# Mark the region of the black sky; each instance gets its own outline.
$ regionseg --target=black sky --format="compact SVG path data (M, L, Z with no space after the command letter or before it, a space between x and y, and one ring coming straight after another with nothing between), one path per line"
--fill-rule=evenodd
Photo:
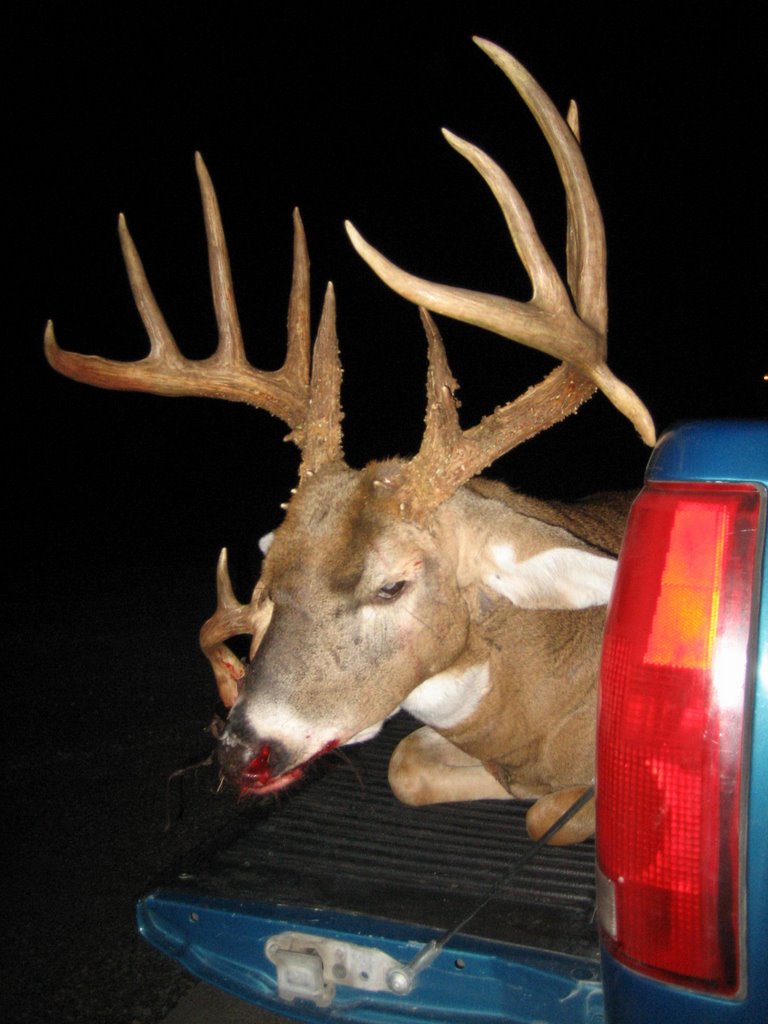
M255 538L273 525L295 474L296 460L279 424L254 410L201 400L171 400L92 390L56 377L41 358L43 322L53 316L61 346L121 358L141 356L146 345L120 262L115 229L117 211L125 212L159 299L182 347L191 355L208 354L214 337L192 154L201 149L218 188L249 352L255 364L274 368L281 356L290 268L290 210L300 205L309 237L316 315L326 279L337 288L348 459L353 464L415 448L421 425L426 350L415 311L376 281L347 244L341 221L349 216L378 247L409 269L437 279L525 299L528 286L486 187L439 136L443 124L482 146L505 166L524 194L552 254L562 264L563 198L551 160L526 110L502 75L470 41L482 34L518 55L563 109L572 94L580 102L583 144L606 219L609 251L610 364L646 400L660 429L687 417L765 415L768 365L764 328L762 147L764 52L751 5L623 5L479 2L397 5L283 3L279 10L234 3L157 4L150 14L127 4L26 3L4 16L15 64L9 80L6 138L12 185L4 193L11 224L9 253L21 272L8 297L12 307L6 437L20 535L31 527L44 581L65 589L77 573L97 577L118 561L142 564L187 557L209 563L224 542L239 553L245 576L253 570ZM505 459L496 472L522 488L551 495L639 483L647 454L629 426L598 396L579 416ZM550 363L502 340L444 322L444 334L468 423L533 382Z

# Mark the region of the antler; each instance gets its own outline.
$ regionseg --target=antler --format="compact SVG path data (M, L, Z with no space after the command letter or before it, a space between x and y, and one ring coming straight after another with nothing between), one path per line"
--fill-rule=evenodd
M343 461L341 442L340 367L335 326L335 303L332 285L328 284L310 371L309 263L305 234L298 210L294 211L294 254L292 286L289 301L287 354L283 366L275 371L257 370L247 362L235 301L229 260L216 194L200 154L196 154L196 168L200 185L208 247L211 285L218 330L218 345L212 357L193 361L182 355L152 293L138 253L121 213L119 220L119 236L133 295L150 341L150 354L143 359L128 363L63 351L56 343L52 323L48 323L45 335L45 355L53 368L78 381L112 389L143 391L170 396L197 395L245 402L281 418L291 429L289 436L302 451L301 475L316 471L323 463Z
M245 665L223 641L239 635L251 635L251 657L258 646L271 618L271 603L262 599L262 583L257 582L249 603L245 606L239 602L234 593L229 575L226 549L222 549L217 566L216 578L217 590L217 606L215 612L201 627L199 638L202 651L211 663L221 700L226 707L232 707L239 693L240 683L245 673Z
M656 443L652 419L639 398L610 371L605 362L607 319L604 230L600 211L579 144L577 113L572 103L567 123L525 68L503 49L487 41L474 39L481 49L504 71L537 120L557 162L567 197L567 275L570 297L538 235L529 212L515 186L500 167L480 149L444 130L445 139L476 168L493 192L503 212L515 247L533 285L533 296L527 303L427 281L401 270L368 244L349 222L346 229L356 250L386 284L405 298L425 308L480 327L545 352L562 361L561 365L526 393L463 432L459 426L453 394L457 386L450 373L440 335L429 315L421 311L429 342L428 405L425 434L419 453L390 481L403 513L420 519L505 452L574 412L598 387L634 425L647 445Z

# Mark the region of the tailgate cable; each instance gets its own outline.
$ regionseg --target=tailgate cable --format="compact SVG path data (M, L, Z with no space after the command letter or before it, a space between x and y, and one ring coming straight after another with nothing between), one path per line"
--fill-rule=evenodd
M594 797L595 787L593 782L585 791L529 848L525 853L514 861L497 881L492 884L487 893L469 913L447 930L437 939L432 940L424 945L408 964L393 967L387 974L387 984L392 992L404 995L410 992L414 985L417 975L430 966L450 940L467 925L470 920L494 898L522 868L528 864L544 845Z

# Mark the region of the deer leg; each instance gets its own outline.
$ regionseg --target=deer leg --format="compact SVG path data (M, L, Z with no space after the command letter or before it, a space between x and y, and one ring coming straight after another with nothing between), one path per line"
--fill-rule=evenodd
M574 787L550 793L538 799L529 809L526 815L526 827L531 838L536 840L584 793L587 787ZM593 798L549 840L548 845L566 845L581 842L593 835L595 827L595 806Z
M399 743L392 755L389 767L389 783L394 793L401 802L415 806L445 802L468 801L482 799L512 799L510 793L486 770L481 761L466 754L432 729L425 725L409 735Z

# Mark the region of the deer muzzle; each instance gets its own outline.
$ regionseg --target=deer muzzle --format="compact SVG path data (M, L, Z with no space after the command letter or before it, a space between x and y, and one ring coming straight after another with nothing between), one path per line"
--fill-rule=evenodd
M301 778L309 764L338 745L338 740L330 740L308 758L298 762L284 742L275 738L255 734L251 727L238 715L235 709L221 738L218 749L218 761L223 778L238 789L241 795L265 795L287 787Z

